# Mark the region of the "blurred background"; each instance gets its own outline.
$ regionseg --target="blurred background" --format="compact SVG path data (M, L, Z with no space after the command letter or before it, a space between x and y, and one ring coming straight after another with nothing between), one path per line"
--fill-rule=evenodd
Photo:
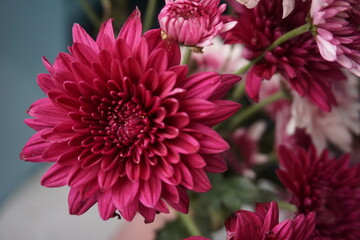
M115 239L116 233L123 222L112 219L106 222L102 221L98 215L96 206L81 217L69 215L67 201L68 187L53 189L45 188L40 186L40 180L42 175L50 165L25 162L19 159L19 153L26 142L35 132L24 124L23 119L28 117L26 111L34 101L45 96L36 84L36 75L46 71L42 63L41 57L45 56L51 63L59 52L67 52L67 46L71 44L71 28L74 22L80 23L89 33L97 32L96 21L116 15L115 22L117 30L128 15L128 11L133 10L136 4L142 11L145 1L132 1L128 4L124 0L108 1L98 0L86 1L80 0L76 1L70 0L53 1L41 0L30 1L26 0L0 0L0 111L1 115L0 126L0 239L5 240L25 239L29 240L66 239ZM108 12L100 6L107 2L117 5L118 12ZM100 19L91 18L91 12L86 12L87 7L92 7Z

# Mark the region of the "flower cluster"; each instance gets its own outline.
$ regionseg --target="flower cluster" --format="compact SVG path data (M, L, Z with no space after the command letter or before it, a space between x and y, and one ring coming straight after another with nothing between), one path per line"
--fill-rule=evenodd
M296 153L285 147L280 147L279 152L280 164L281 168L277 172L280 179L291 193L291 202L297 206L299 213L307 214L311 212L316 212L316 227L311 239L331 239L338 240L343 239L354 240L360 238L360 230L358 226L358 221L360 217L360 210L358 206L360 199L360 188L359 184L360 178L360 165L353 166L349 166L350 155L345 155L338 159L329 157L329 152L325 151L318 157L316 151L312 146L306 153L303 149L299 149Z
M101 25L98 36L94 40L78 23L73 26L73 43L69 48L69 53L60 53L52 64L44 57L43 61L48 73L38 74L37 83L47 97L35 101L28 110L30 117L24 122L36 131L21 151L20 158L26 161L54 163L41 179L41 185L48 187L69 186L69 214L81 215L97 203L101 219L107 220L116 216L131 222L137 213L141 214L147 223L155 222L157 214L175 211L183 214L158 233L159 240L174 236L191 240L207 240L213 231L222 229L228 240L360 240L360 165L350 160L357 161L355 135L360 135L360 100L359 96L360 56L360 3L356 0L229 0L229 9L218 0L166 0L157 18L160 28L143 31L140 10L134 10L115 37L111 18ZM151 0L147 14L155 13L155 2ZM254 212L241 209L252 206L257 202Z

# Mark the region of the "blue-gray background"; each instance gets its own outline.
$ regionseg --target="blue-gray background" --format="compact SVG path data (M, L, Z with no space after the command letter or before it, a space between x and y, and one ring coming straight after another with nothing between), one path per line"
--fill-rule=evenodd
M58 53L67 51L67 46L71 44L71 28L74 22L78 22L85 28L91 27L77 0L70 0L51 1L45 0L0 0L0 115L0 207L12 192L38 168L45 164L26 162L19 159L19 153L26 142L35 132L24 124L23 119L27 117L26 111L32 102L45 96L36 84L36 78L37 74L46 72L40 57L45 56L52 62ZM132 10L137 4L142 11L146 1L136 0L138 1L130 1ZM100 0L91 0L93 5L98 6ZM163 4L163 0L159 0L159 5Z
M34 132L22 122L26 116L26 110L33 101L44 96L36 84L36 74L46 71L42 65L41 56L47 56L51 61L56 56L57 52L66 50L66 44L68 36L66 32L66 25L70 24L65 21L67 13L65 9L66 1L56 1L38 0L34 1L22 0L0 0L0 79L1 83L0 92L0 111L1 115L0 122L0 204L4 201L9 194L39 166L37 164L24 162L19 159L19 153L27 140Z

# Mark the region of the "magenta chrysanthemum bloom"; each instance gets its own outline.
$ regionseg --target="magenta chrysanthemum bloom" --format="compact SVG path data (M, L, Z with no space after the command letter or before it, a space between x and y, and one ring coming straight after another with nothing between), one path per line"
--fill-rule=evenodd
M329 157L328 151L325 151L318 157L314 147L309 148L306 153L302 148L295 153L283 146L279 148L279 155L281 167L277 174L282 182L292 194L291 202L295 204L298 208L298 212L306 214L312 211L316 212L316 227L311 239L318 240L326 240L330 239L337 240L356 240L360 239L360 210L359 206L360 202L360 165L353 166L349 166L350 155L345 155L337 160Z
M156 212L168 212L167 204L181 212L186 213L188 209L188 197L185 189L201 192L207 191L212 187L205 172L223 172L226 168L225 161L217 154L228 149L228 145L211 127L225 119L239 109L239 104L220 99L239 78L233 75L221 75L211 72L199 73L187 77L187 65L180 66L180 50L175 42L161 40L160 29L150 31L141 36L140 12L135 10L124 25L117 38L114 37L112 24L109 20L102 26L95 42L77 23L73 28L73 44L70 48L70 54L60 53L53 65L45 60L45 65L49 73L38 75L38 84L48 96L33 103L28 112L34 119L27 119L26 123L38 132L30 138L21 153L21 158L27 161L38 162L55 162L42 178L41 184L48 187L70 186L69 201L70 214L81 215L97 202L101 218L106 219L115 216L117 210L126 220L132 220L137 211L141 213L147 222L152 222Z
M360 2L357 0L313 0L310 13L312 19L312 23L315 27L315 37L321 54L327 61L336 61L344 67L348 69L358 76L360 76L360 32L359 28L360 22Z
M220 0L166 0L166 4L158 16L160 27L162 29L164 38L172 39L183 45L195 47L204 47L212 44L212 39L216 37L220 33L222 33L232 28L236 25L236 21L225 23L220 19L220 15L224 12L227 4L221 4L219 7Z
M268 240L272 239L283 240L308 240L314 229L315 225L315 216L313 212L306 215L302 214L291 220L286 220L279 223L279 210L276 202L272 202L270 203L257 203L255 212L253 212L242 210L237 211L226 220L225 224L227 232L227 240Z
M297 37L291 39L282 44L271 51L267 51L263 59L254 65L247 74L246 83L246 89L247 93L253 100L258 101L258 98L262 80L270 80L276 72L280 73L291 88L298 92L300 96L305 97L324 111L330 111L332 105L337 104L331 89L331 83L336 80L345 79L345 77L340 70L340 66L336 63L331 63L323 59L320 54L316 43L311 34L312 33L305 33ZM282 19L282 0L277 0L267 1L263 0L255 8L249 9L234 1L234 8L237 14L236 20L239 22L233 29L223 34L226 44L240 43L244 44L243 56L247 59L251 60L257 57L278 38L287 32L306 23L305 19L310 8L310 0L297 0L295 9L286 19ZM235 19L231 17L228 17L228 22Z

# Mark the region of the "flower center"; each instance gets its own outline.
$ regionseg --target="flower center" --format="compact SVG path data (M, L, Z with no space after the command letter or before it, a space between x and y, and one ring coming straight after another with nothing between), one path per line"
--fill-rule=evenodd
M150 126L150 122L146 114L142 109L140 105L135 103L131 101L127 101L119 100L116 105L109 106L106 115L108 125L105 129L107 136L111 138L114 143L127 146L132 144L138 139L142 138L148 130Z
M185 19L189 19L198 17L204 15L202 9L197 2L190 2L192 3L176 4L172 5L171 11L175 17L181 17Z

